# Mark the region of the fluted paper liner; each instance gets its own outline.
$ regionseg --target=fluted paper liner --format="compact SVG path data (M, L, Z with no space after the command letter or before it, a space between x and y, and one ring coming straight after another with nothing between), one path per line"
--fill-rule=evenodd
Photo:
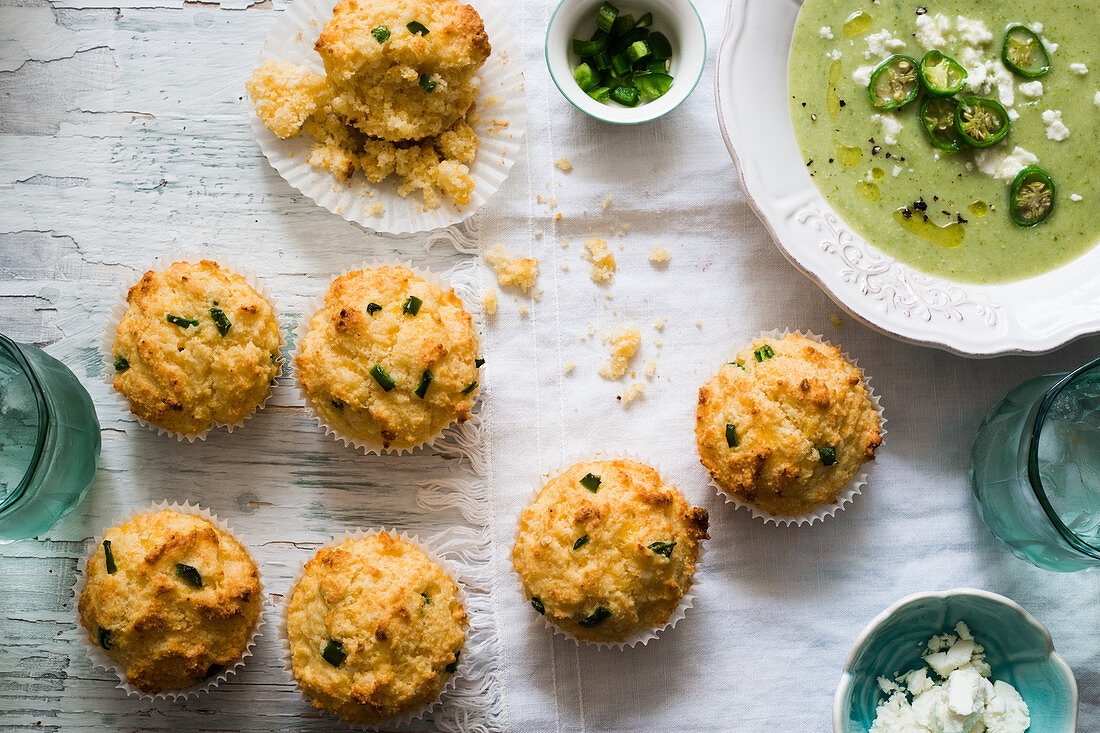
M133 413L128 399L114 387L114 368L113 343L118 326L128 309L127 297L130 289L150 270L160 272L177 262L197 263L203 260L215 261L220 267L244 278L246 282L270 304L277 322L279 314L277 302L263 279L234 261L218 257L212 254L181 250L156 258L151 265L141 270L135 279L128 280L120 286L118 298L111 308L100 342L103 380L125 414L134 418L144 427L154 430L158 435L175 437L178 441L192 443L196 440L204 441L212 430L225 427L228 433L241 427L268 403L273 394L278 378L282 376L285 362L282 352L286 345L286 328L278 322L280 356L277 363L277 370L265 398L240 420L231 424L215 423L197 434L186 434L171 430L147 421Z
M419 540L417 536L382 526L369 530L357 529L345 531L320 546L317 551L338 546L349 540L357 540L384 532L400 539L420 549L455 583L457 600L464 610L468 608L467 601L462 585L460 568L456 564L444 558ZM350 722L326 709L322 709L324 713L331 716L350 728L357 730L376 730L380 727L390 728L405 725L420 719L441 705L445 695L456 686L457 680L464 676L471 663L470 656L467 652L469 637L469 620L464 631L463 653L459 655L458 665L455 672L451 674L444 687L433 701L411 711L384 720L377 724L364 724ZM292 579L280 613L280 622L278 632L285 670L303 698L312 705L312 699L299 686L293 670L293 653L290 646L288 630L288 615L293 595L304 574L307 562L315 556L317 552L302 561Z
M478 153L469 168L475 184L470 203L458 209L444 196L439 207L425 211L421 195L416 191L404 198L398 195L392 176L378 184L369 183L359 172L346 182L307 162L314 141L304 134L283 140L267 129L255 113L246 95L252 129L268 161L290 185L319 205L349 221L354 221L377 233L400 235L430 231L456 224L470 217L498 190L517 160L526 130L526 105L521 49L510 28L515 19L506 17L488 0L467 0L481 16L493 52L479 72L481 87L474 111L481 118L472 125L479 139ZM311 72L324 76L323 64L313 47L337 0L295 0L279 17L263 45L256 67L271 59L308 67ZM378 201L386 208L381 215L373 215L371 208Z
M541 472L539 477L525 497L519 510L513 515L512 520L515 529L512 546L509 550L509 563L520 594L526 607L530 605L530 600L525 591L522 577L515 566L512 551L519 538L522 514L531 505L548 482L555 477L560 475L577 463L614 460L630 460L650 467L657 471L663 482L676 484L668 481L666 473L656 463L644 459L635 453L627 451L598 451L594 453L572 454L550 470ZM691 585L680 599L679 603L662 625L643 629L620 642L587 640L578 638L550 621L546 614L540 614L544 626L556 635L571 640L579 646L583 645L594 646L601 650L632 648L639 644L644 646L667 630L671 630L686 614L687 610L693 607L699 580L697 576L706 554L706 540L700 540Z
M290 358L291 362L296 364L305 338L309 331L313 316L324 307L326 296L335 280L352 272L387 267L402 267L410 270L413 274L442 289L444 293L452 289L469 314L474 315L451 284L429 270L418 267L407 261L373 261L344 271L332 279L325 288L308 302L302 316L293 332L295 336L294 348ZM434 435L413 446L401 448L386 448L379 444L347 435L326 421L309 395L301 381L299 370L295 367L295 385L308 410L321 429L336 440L367 455L402 455L422 448L429 449L446 436L458 423L456 418ZM478 387L475 391L475 406L484 388L481 370L478 368Z
M98 552L106 532L131 520L136 516L168 510L200 517L209 521L221 530L237 539L258 570L259 566L245 544L239 540L227 524L207 509L188 502L180 503L161 500L145 506L122 517L101 532L92 546L91 551L78 562L76 577L71 588L75 621L75 634L94 667L103 669L114 674L118 680L117 688L145 700L169 699L176 700L194 697L211 690L230 677L234 676L252 654L257 638L261 635L263 626L267 623L267 616L272 610L270 599L265 592L262 575L259 576L261 604L251 635L239 659L232 665L227 667L216 676L187 688L165 690L155 693L144 692L130 683L122 664L110 658L102 648L92 643L79 615L78 603L87 581L86 566L91 556Z
M745 509L755 518L760 519L765 523L788 526L793 525L801 526L824 520L840 512L858 496L867 484L877 462L873 460L862 464L861 468L837 496L834 503L821 505L810 512L799 515L774 515L736 497L726 491L708 474L709 483L726 503ZM845 352L841 351L841 356L859 371L871 402L879 417L880 435L884 440L887 433L885 427L886 421L879 397L874 391L870 383L870 377L859 368L858 363ZM821 336L807 331L785 329L781 330L776 329L759 333L750 343L763 338L780 340L793 333L827 346L834 346Z

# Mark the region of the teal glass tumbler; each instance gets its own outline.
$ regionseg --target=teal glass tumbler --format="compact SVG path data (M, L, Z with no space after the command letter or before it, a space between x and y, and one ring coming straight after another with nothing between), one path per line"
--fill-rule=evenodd
M91 398L72 372L61 362L37 348L15 342L0 333L0 543L37 536L50 528L84 499L94 477L101 447L100 427Z
M973 445L969 478L980 516L993 535L1013 554L1043 569L1067 573L1100 566L1100 358L1070 373L1041 376L1017 386L992 408L980 426Z

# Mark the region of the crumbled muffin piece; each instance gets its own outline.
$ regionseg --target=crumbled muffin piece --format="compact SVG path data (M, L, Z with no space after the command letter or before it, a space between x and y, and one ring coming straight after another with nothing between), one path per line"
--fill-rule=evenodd
M499 245L484 253L485 261L493 268L497 275L498 283L503 287L514 285L526 293L531 291L537 280L539 263L537 259L531 258L514 258Z
M651 250L648 257L650 264L659 265L666 263L670 260L671 254L668 249L660 245L656 245Z
M573 167L571 163L568 159L563 157L555 162L555 166L563 172L567 172L572 171Z
M640 345L641 337L640 331L636 325L629 325L615 331L605 337L609 345L609 362L599 367L599 374L606 379L614 381L620 379L627 371L631 360L636 353Z
M487 315L492 315L496 313L498 306L498 296L497 291L493 288L488 288L483 291L481 296L482 304Z
M593 281L599 283L611 282L616 266L616 262L613 254L608 250L606 241L598 238L594 238L584 241L585 250L583 254L584 258L593 264L589 275Z
M623 393L621 397L622 404L627 405L641 397L646 388L646 384L641 382L637 382L630 385Z
M438 147L441 153L446 159L468 164L473 162L479 146L479 141L475 132L465 121L459 120L451 129L444 132L438 137Z
M281 138L288 138L298 134L303 124L317 109L319 104L323 103L327 88L325 78L289 63L269 60L255 70L246 86L257 114L266 127Z

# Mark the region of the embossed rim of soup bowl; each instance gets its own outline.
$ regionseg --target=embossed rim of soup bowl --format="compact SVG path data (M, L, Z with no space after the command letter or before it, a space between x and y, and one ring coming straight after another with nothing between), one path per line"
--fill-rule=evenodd
M970 597L1004 610L1005 617L1018 621L1034 632L1033 641L1038 640L1043 648L1036 644L1035 656L1043 656L1051 665L1052 672L1060 676L1065 685L1068 698L1062 701L1061 710L1072 710L1072 714L1066 721L1071 727L1050 733L1069 733L1076 730L1078 710L1078 690L1076 680L1071 668L1056 651L1049 630L1033 615L1012 599L986 590L967 588L956 588L951 590L918 592L904 597L893 603L867 623L854 640L847 656L839 684L834 695L832 712L834 733L850 733L850 728L845 726L846 714L850 706L852 687L856 680L853 668L862 652L872 637L887 627L902 610L914 604L939 601L945 608L952 600ZM1010 660L1022 665L1026 660L1021 658ZM975 634L981 638L983 631L979 629Z
M995 285L955 282L922 273L883 253L848 228L820 194L804 166L790 120L786 94L775 94L777 88L786 89L789 47L801 0L731 0L727 13L725 33L719 47L715 85L716 107L723 138L737 169L745 197L786 258L827 293L842 309L872 328L897 339L971 357L1045 353L1100 330L1100 245L1055 270L1028 279Z

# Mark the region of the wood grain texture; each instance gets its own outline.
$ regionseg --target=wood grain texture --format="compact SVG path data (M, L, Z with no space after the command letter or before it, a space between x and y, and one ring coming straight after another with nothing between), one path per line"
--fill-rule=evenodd
M0 546L0 633L0 731L205 730L209 731L332 730L336 724L302 699L283 668L273 615L246 667L210 694L176 703L141 701L116 690L113 675L91 667L77 643L70 589L78 563L94 537L124 514L158 499L187 500L207 507L229 523L256 558L273 601L280 605L294 570L324 542L345 529L390 526L416 535L462 566L475 634L491 638L489 547L484 538L484 458L475 456L481 429L476 419L444 442L439 451L400 457L361 456L321 433L286 376L265 409L232 435L221 430L192 445L157 436L124 413L99 375L98 335L122 283L133 279L158 256L185 249L233 259L264 277L277 299L281 322L290 331L306 303L337 273L369 259L410 259L440 274L454 267L465 282L475 276L468 254L473 238L473 224L441 237L382 238L330 215L286 185L263 159L249 130L244 82L277 11L287 3L228 1L224 3L0 0L0 224L0 307L5 335L44 347L71 367L93 396L104 432L100 469L86 501L44 537ZM500 729L501 703L495 680L494 642L478 650L469 676L439 710L413 729Z

